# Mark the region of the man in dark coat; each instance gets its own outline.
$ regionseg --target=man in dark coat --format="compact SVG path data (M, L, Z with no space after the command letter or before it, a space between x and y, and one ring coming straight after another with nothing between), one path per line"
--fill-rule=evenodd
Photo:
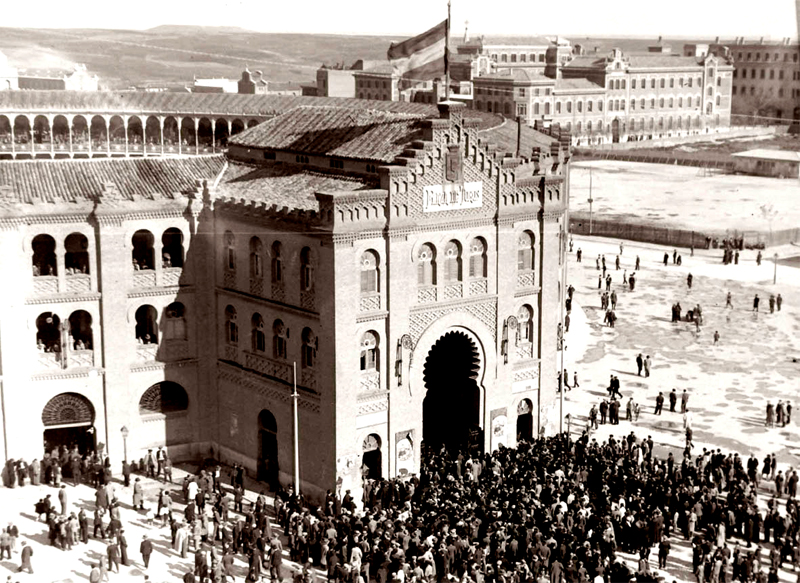
M115 568L117 573L121 572L120 571L120 554L118 545L113 541L108 545L107 549L107 553L109 564L109 571L113 571Z
M639 353L636 358L637 370L638 368L637 376L641 376L642 371L643 367L643 357L641 353Z
M117 537L117 541L120 549L121 559L121 563L125 566L129 566L129 562L127 552L127 546L128 546L126 538L124 534L125 533L124 529L120 529Z
M675 408L677 403L677 394L675 389L673 388L669 395L670 408L670 412L675 412Z
M145 568L145 569L149 569L149 565L150 557L153 551L152 542L148 539L147 535L144 534L142 542L140 545L140 550Z
M21 551L21 564L17 571L17 572L21 572L26 571L30 574L33 574L33 571L31 563L31 558L33 554L33 549L29 546L28 546L26 540L21 543L22 546Z

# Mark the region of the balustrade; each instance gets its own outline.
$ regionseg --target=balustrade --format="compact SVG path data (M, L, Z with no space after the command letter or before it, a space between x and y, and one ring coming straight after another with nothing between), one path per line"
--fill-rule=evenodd
M67 359L69 368L76 367L94 367L94 350L70 350Z
M250 369L263 375L278 379L288 383L292 383L292 364L285 361L271 359L256 353L245 352L245 368Z
M427 286L425 287L418 288L418 303L431 303L437 301L437 288L434 286Z
M156 287L156 272L153 270L142 270L140 271L134 271L133 276L133 286L138 288L147 287Z
M137 361L144 362L152 361L156 360L158 352L159 346L158 344L138 344L136 352L137 354Z
M91 278L89 274L77 273L75 274L70 274L65 277L67 292L74 293L87 292L91 290Z
M360 376L360 381L359 386L361 392L375 391L380 389L380 372L376 370L373 371L362 372Z
M461 283L455 283L451 284L445 285L444 290L444 299L446 300L459 299L463 297L463 287Z
M362 312L376 311L381 309L381 298L379 294L374 294L372 295L365 295L360 297L359 311Z
M58 293L58 276L35 276L33 279L33 283L34 293L37 295L49 295Z
M469 291L470 295L482 295L488 293L488 284L486 279L479 279L477 280L471 280L469 284Z

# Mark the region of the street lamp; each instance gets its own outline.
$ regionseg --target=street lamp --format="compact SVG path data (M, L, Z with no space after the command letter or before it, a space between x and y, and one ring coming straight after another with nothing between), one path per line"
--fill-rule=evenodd
M778 255L776 252L773 257L774 263L774 268L773 285L776 284L777 274L777 265Z
M122 426L121 431L120 429L123 440L124 454L124 461L127 465L127 438L129 434L129 430L126 426Z

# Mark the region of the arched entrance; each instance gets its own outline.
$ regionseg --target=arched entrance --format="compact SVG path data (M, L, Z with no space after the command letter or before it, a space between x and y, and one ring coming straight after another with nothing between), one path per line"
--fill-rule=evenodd
M381 440L377 434L369 434L365 439L362 445L362 476L367 479L372 479L379 480L382 476L382 463Z
M523 399L519 404L517 408L517 412L516 431L517 441L531 441L533 437L533 417L532 413L533 407L530 399Z
M424 381L427 391L423 404L423 441L427 447L438 448L443 445L450 451L467 450L482 452L483 447L483 434L480 424L480 405L481 393L477 381L480 368L480 353L475 341L464 331L450 330L438 339L429 352L423 369Z
M612 143L618 143L620 139L620 122L618 118L615 118L612 122Z
M62 393L51 399L45 406L42 412L42 421L45 428L43 438L45 451L49 452L64 447L71 451L76 446L81 455L94 452L96 445L94 424L95 416L95 411L93 406L87 398L77 393Z
M262 410L258 416L258 449L257 472L257 479L269 483L271 490L276 491L278 486L278 476L279 472L278 457L277 424L275 417L269 410Z

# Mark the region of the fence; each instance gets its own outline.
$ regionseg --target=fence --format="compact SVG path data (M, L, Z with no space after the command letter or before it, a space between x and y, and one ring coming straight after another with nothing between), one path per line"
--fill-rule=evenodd
M645 152L627 151L602 151L582 149L574 149L575 161L591 159L612 160L660 164L691 166L716 169L722 172L734 172L735 162L731 157L727 155L702 152L675 152L669 151L659 152L649 151Z
M745 246L772 246L786 244L800 240L800 229L787 229L763 232L754 230L743 231L733 230L718 231L712 230L697 231L668 227L661 227L631 222L593 218L590 235L685 248L693 246L698 249L705 248L708 239L720 241L725 238L743 238ZM572 212L570 216L570 233L589 236L590 227L589 214L582 212Z

